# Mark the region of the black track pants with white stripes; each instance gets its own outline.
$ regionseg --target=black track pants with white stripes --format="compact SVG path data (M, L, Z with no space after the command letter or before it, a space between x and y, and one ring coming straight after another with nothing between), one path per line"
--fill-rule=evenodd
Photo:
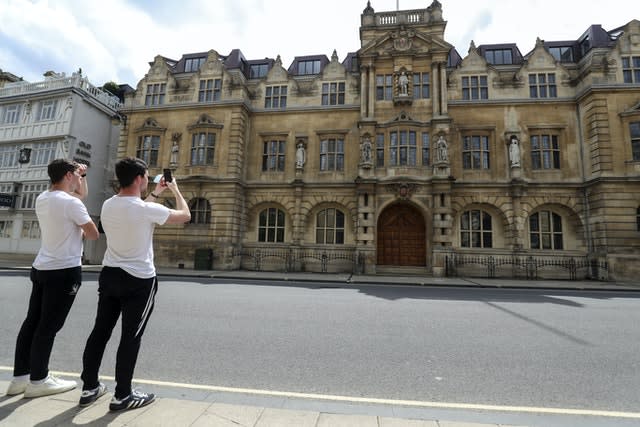
M121 339L117 351L115 377L117 383L115 393L116 398L121 399L128 396L131 392L131 384L143 333L150 315L153 309L155 296L158 286L156 277L145 279L138 278L131 275L119 268L104 266L100 274L98 291L99 295L97 313L94 327L87 341L83 356L83 371L81 377L84 383L83 390L95 389L99 384L98 374L105 348L120 315L122 313L122 330Z

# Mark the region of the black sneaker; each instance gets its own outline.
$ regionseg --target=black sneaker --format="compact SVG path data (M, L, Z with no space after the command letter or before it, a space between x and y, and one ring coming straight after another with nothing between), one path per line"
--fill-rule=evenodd
M122 399L117 399L114 395L109 406L110 411L120 411L124 410L140 408L149 404L155 401L155 395L151 393L144 393L134 389L130 395Z
M79 402L79 406L83 407L91 404L95 402L99 398L106 393L107 389L103 383L99 383L98 387L90 390L83 390Z

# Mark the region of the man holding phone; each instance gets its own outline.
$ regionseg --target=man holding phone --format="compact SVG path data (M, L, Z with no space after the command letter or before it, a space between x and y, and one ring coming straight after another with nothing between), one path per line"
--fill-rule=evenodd
M116 388L109 407L112 412L143 407L153 402L155 398L153 394L132 390L132 380L142 336L154 305L155 295L158 287L153 252L153 232L156 225L185 223L191 219L190 210L179 190L175 179L165 173L144 201L140 195L146 191L149 181L147 164L141 159L129 157L116 162L115 173L121 188L118 194L104 202L101 214L101 220L107 239L107 246L99 279L97 314L94 327L87 341L83 356L83 370L81 377L84 383L79 405L87 407L106 392L106 386L99 381L98 373L106 345L119 318L122 313L122 332L116 358ZM176 198L176 210L154 202L167 187Z
M32 286L27 315L18 334L15 353L14 376L5 394L10 396L24 393L24 397L40 397L67 391L76 387L76 382L57 378L49 373L48 365L56 335L63 326L82 282L82 266L83 239L96 240L100 235L82 200L89 194L86 180L87 166L65 159L54 159L46 168L51 182L50 188L39 195L35 203L36 214L42 235L40 248L33 264L30 275Z

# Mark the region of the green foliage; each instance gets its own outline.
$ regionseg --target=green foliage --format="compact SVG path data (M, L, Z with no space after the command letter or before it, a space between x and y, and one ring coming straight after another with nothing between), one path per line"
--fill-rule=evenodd
M112 81L109 81L103 85L103 90L107 91L116 96L118 96L119 90L120 90L119 85Z

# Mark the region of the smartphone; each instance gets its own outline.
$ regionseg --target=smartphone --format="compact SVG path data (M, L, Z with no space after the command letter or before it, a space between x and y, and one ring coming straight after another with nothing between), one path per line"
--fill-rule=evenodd
M159 183L163 175L161 174L159 174L155 176L153 180L154 183Z
M169 169L163 169L163 174L165 182L172 182L172 177L171 170Z

